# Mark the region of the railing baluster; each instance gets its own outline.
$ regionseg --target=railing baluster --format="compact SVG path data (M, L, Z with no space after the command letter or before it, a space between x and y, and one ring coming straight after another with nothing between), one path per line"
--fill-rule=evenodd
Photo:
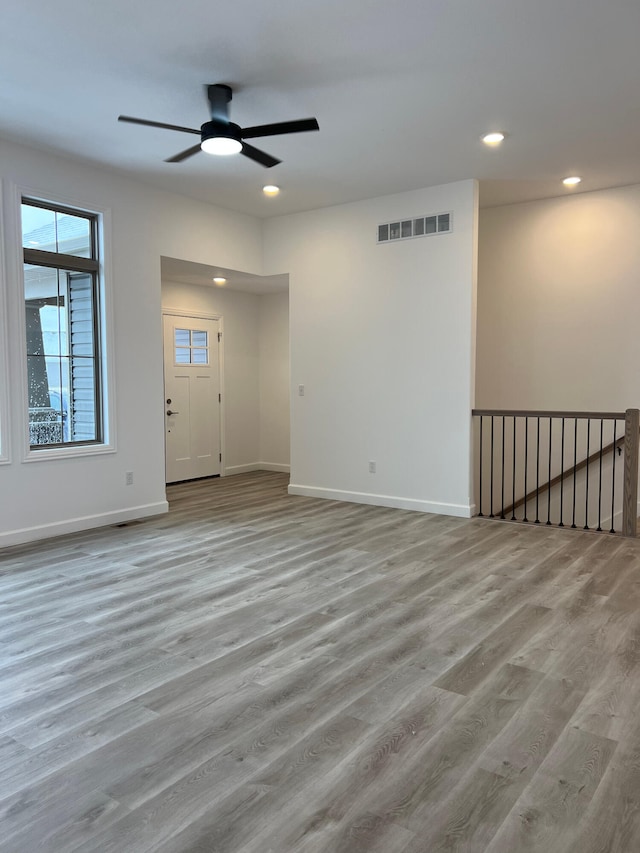
M540 450L540 418L537 416L537 426L536 449L536 513L535 524L540 524L539 517L539 472Z
M599 464L599 476L598 499L598 522L597 531L602 531L601 522L602 489L602 480L603 438L603 419L600 419L600 441Z
M494 417L491 415L491 455L490 460L491 464L490 469L490 518L494 518L493 507L494 474Z
M482 508L482 497L483 477L482 479L484 451L483 450L483 417L481 414L480 419L479 456L479 516L483 517Z
M627 409L625 415L625 446L623 504L623 535L629 537L637 537L637 513L638 477L639 448L640 411L636 409Z
M525 497L524 504L524 511L523 522L528 523L527 512L527 492L528 494L527 486L528 464L528 417L525 417L525 452L524 475L524 493Z
M550 517L551 513L551 484L552 476L551 478L552 464L552 419L550 416L549 421L549 452L548 475L548 515L546 524L551 525Z
M479 485L478 500L478 516L562 527L569 526L575 529L584 509L582 529L603 532L603 515L608 509L608 491L611 487L611 521L609 532L615 533L615 518L620 509L620 495L616 492L618 472L617 455L623 440L618 435L618 420L625 419L625 458L623 486L622 515L622 531L625 536L636 536L636 505L638 485L637 460L640 455L640 410L630 409L625 412L581 412L473 409L472 416L480 418L479 432L475 434L480 455L477 472ZM535 419L535 479L529 469L529 421ZM510 489L506 470L508 433L507 418L511 421L512 433L509 450L512 454ZM565 480L572 478L571 507L566 509L569 517L565 523ZM518 439L518 418L524 418L524 438ZM573 419L573 464L571 458L569 419ZM582 443L580 421L586 421L584 447ZM535 520L527 516L535 498ZM605 466L605 457L613 452L613 464ZM496 418L501 418L501 434L496 433ZM613 421L611 433L605 429L605 421ZM555 474L554 440L559 467ZM485 423L487 416L491 420L489 437ZM545 498L547 502L546 520L542 520L544 505ZM485 491L489 485L489 516ZM577 475L584 470L584 492L580 493L583 475ZM596 428L598 419L600 437L597 445ZM552 505L558 493L559 508ZM554 426L554 420L560 420L559 431ZM597 509L593 505L597 485ZM490 465L489 476L486 471L487 457ZM505 497L512 499L509 505L505 504ZM548 424L548 434L541 434ZM543 440L548 440L548 447L544 448ZM498 454L497 441L502 441ZM520 491L524 482L524 494Z
M573 477L572 524L571 525L572 529L576 529L576 488L577 466L577 444L578 422L577 416L574 420L574 454Z
M562 475L564 474L564 458L565 436L565 419L563 416L561 424L561 461L560 470ZM564 476L562 476L560 481L560 516L559 527L563 527L563 502L564 480Z
M613 418L613 452L612 475L612 489L611 512L611 524L610 533L615 533L614 524L615 494L615 474L617 450L617 420Z
M512 516L511 520L516 520L515 511L515 502L516 504L515 495L516 469L516 418L514 415L513 420L513 463L512 486Z
M589 529L588 522L588 512L589 490L589 461L590 439L590 431L591 419L587 418L587 434L586 457L585 493L585 524L583 529L587 530Z
M505 519L504 508L504 498L505 476L505 418L503 415L502 420L502 442L501 465L501 513L500 518Z

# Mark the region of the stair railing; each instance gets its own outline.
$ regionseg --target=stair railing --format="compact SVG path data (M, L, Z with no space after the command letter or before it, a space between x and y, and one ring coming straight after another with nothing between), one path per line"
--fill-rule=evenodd
M640 434L640 409L628 409L624 412L594 412L476 409L471 411L474 419L477 463L476 502L478 516L599 531L618 532L635 538L637 523L638 469Z

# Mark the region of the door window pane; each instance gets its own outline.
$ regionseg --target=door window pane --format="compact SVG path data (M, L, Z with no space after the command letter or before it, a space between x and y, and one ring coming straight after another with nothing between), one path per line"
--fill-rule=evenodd
M209 362L208 343L208 332L201 330L192 330L175 328L174 333L175 349L175 364L186 364L207 365Z

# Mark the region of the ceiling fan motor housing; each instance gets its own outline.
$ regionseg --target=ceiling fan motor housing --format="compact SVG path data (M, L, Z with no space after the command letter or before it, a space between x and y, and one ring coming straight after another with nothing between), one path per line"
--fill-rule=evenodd
M203 142L208 139L218 138L222 137L232 139L241 142L241 128L236 124L232 122L224 122L214 119L204 123L201 127L201 141Z

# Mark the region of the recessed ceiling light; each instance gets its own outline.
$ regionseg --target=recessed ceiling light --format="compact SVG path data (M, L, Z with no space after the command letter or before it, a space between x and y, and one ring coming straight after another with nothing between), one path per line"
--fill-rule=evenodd
M263 188L263 193L268 196L275 196L279 194L280 190L279 186L273 185L265 185Z
M482 137L482 141L488 146L493 147L500 145L505 138L506 133L500 132L492 132L487 134Z
M567 186L572 186L576 185L580 183L582 179L578 176L570 176L563 179L563 184Z
M240 141L230 137L217 136L204 139L201 143L201 150L209 154L224 156L239 153L242 149L242 145Z
M227 279L223 277L218 276L213 278L213 282L217 285L221 286L227 283Z

